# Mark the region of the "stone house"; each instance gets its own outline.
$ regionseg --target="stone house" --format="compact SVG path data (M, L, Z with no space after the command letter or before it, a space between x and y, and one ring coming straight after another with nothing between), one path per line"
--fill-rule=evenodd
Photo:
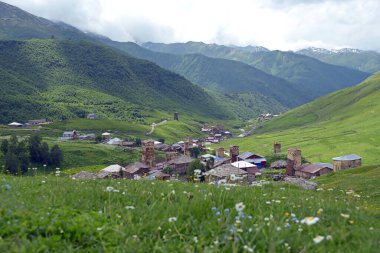
M166 166L173 168L175 174L179 174L181 175L186 174L186 171L190 163L196 159L187 156L181 155L171 160L166 163Z
M333 161L333 168L334 172L340 170L349 168L353 168L360 167L362 164L362 157L359 156L355 154L352 154L343 156L340 157L336 157L332 159Z
M125 170L127 178L132 179L137 175L141 177L148 174L150 170L149 166L146 165L140 162L136 162L131 164L130 164L125 167Z
M323 163L317 164L318 163L314 164L304 164L299 167L298 166L295 170L295 176L305 178L303 179L308 179L320 176L321 175L326 174L332 172L332 164L321 164Z

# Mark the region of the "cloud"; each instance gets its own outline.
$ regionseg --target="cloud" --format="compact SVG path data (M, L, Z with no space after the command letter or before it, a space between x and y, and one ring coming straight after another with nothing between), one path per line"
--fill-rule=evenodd
M310 46L333 48L352 47L356 48L380 50L380 31L379 27L380 23L380 1L376 0L357 1L353 0L259 0L255 1L247 0L162 0L158 1L152 0L47 0L5 0L5 2L18 6L36 15L55 20L60 20L84 30L95 32L122 41L184 42L189 40L210 43L245 45L251 44L264 46L271 49L292 50Z

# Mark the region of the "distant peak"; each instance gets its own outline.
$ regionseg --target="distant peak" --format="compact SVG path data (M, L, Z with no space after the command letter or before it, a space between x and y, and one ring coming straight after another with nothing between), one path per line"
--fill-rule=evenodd
M306 54L304 53L322 54L332 54L349 53L359 53L363 52L363 50L350 48L336 49L329 49L313 47L310 47L297 51L297 53Z

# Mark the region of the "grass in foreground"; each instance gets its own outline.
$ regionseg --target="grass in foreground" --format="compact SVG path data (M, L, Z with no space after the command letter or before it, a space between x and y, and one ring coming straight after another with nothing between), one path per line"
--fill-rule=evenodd
M173 182L161 182L118 180L108 181L75 181L65 177L38 177L16 178L6 176L0 184L1 197L0 206L0 251L5 252L173 252L344 252L377 252L379 244L379 228L380 222L373 211L363 206L362 200L335 188L314 192L301 190L285 185L264 185L260 187L217 187L210 185ZM312 225L301 224L301 220L309 216L318 217L319 221ZM246 206L240 214L235 209L235 205L241 202ZM318 236L325 238L318 243L314 242Z

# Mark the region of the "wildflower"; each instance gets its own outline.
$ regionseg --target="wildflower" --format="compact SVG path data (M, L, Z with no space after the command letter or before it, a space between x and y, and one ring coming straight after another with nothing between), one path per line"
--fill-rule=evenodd
M223 210L225 211L223 212L229 213L231 211L227 208Z
M254 247L252 247L252 248L246 245L244 245L244 249L248 251L249 252L254 252Z
M276 229L278 231L282 230L280 229L282 228L278 226Z
M219 242L220 241L216 240L212 242L216 245L220 244L219 243Z
M301 223L310 226L318 222L319 220L319 218L317 217L305 217L302 221L301 219Z
M193 237L193 241L196 243L198 243L198 238L197 237Z
M266 217L265 216L264 221L269 221L269 219L270 218Z
M167 220L170 222L174 222L177 221L177 217L171 217Z
M314 238L313 239L314 243L317 244L323 241L325 238L326 237L318 235Z
M106 187L105 191L108 192L110 192L114 190L115 189L111 186L107 186L109 187Z
M45 183L47 182L43 180L42 182L41 180L41 183Z
M220 222L221 222L221 218L218 218L217 221Z
M8 190L12 189L11 188L11 186L7 184L6 184L2 186L2 188L6 188Z
M332 240L332 236L331 235L327 235L326 238L326 240Z
M3 177L2 182L5 183L6 181L5 177L4 179Z
M347 214L341 213L340 215L344 218L348 219L350 216L351 215Z
M317 215L320 215L323 211L323 209L319 209L317 212Z
M241 203L237 203L235 206L235 209L239 212L243 211L245 207L244 203L243 202L239 202Z
M136 208L133 206L127 206L125 207L127 210L131 209L132 210Z
M100 231L104 229L100 227L99 227L98 226L97 231Z
M229 187L225 187L225 190L230 190L230 188Z
M212 207L211 209L212 211L216 211L218 209L216 207Z
M269 204L267 205L271 204L271 201L266 201L266 204Z
M219 216L221 214L218 210L218 212L216 212L216 215Z

